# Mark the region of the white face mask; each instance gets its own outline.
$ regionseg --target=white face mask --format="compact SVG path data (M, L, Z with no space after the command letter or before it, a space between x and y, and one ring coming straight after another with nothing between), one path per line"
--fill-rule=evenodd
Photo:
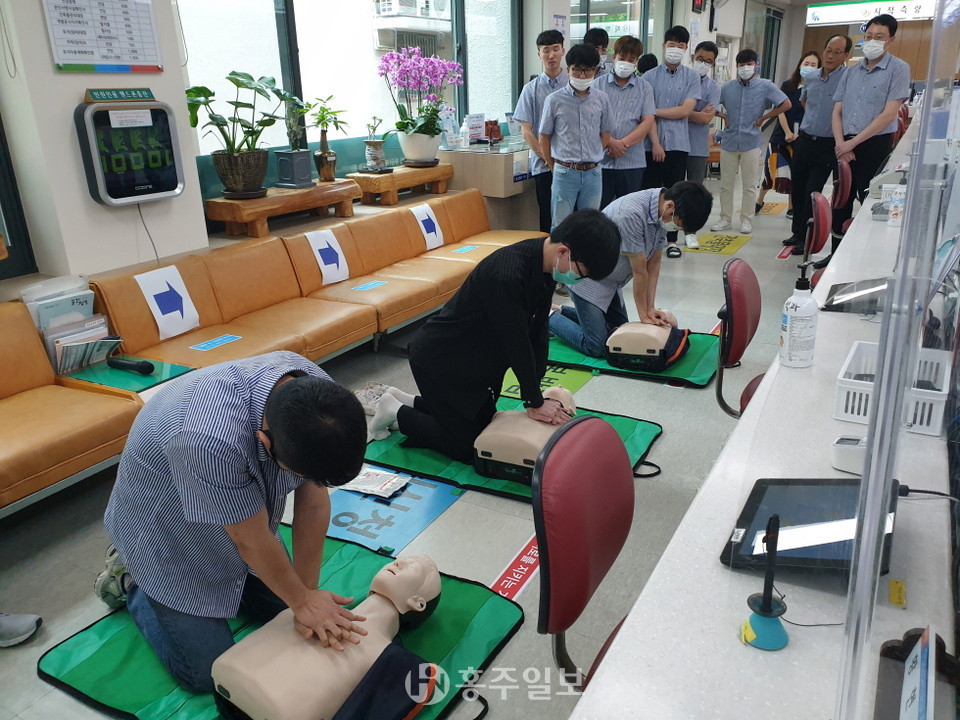
M680 228L673 219L665 221L662 214L659 219L660 224L666 231L671 232L676 232L680 230Z
M595 78L584 78L570 77L569 84L577 91L587 91L592 85Z
M637 66L635 63L631 63L624 61L614 61L614 71L619 78L627 78L633 75L636 71Z
M694 61L693 67L698 73L701 77L705 76L709 73L711 66L706 63L702 61Z
M862 50L864 57L868 60L874 60L880 57L885 52L885 42L878 40L872 40L863 42Z
M801 66L799 70L800 75L802 79L807 80L816 76L819 72L819 68L814 67L810 66Z
M679 64L685 56L685 50L678 47L668 47L664 49L664 59L666 63L673 65Z
M751 65L745 65L741 66L738 66L737 71L739 79L746 81L751 79L754 75L756 70L755 66Z

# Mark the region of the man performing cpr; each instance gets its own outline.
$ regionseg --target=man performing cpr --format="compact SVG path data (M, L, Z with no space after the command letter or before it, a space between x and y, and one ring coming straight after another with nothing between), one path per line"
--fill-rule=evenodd
M109 548L107 569L97 580L96 589L102 600L115 607L125 602L135 623L167 669L182 686L194 692L213 692L211 668L215 659L234 644L228 621L241 611L264 623L289 606L292 611L291 625L302 636L339 650L367 633L357 624L365 618L342 607L353 600L317 589L330 508L328 487L342 485L355 477L361 468L366 438L365 416L357 398L307 359L291 352L277 352L197 370L165 385L141 410L126 441L104 522L115 547ZM289 492L295 493L292 563L276 534Z
M615 268L620 246L620 234L614 222L597 210L584 210L571 213L547 238L532 238L498 250L480 262L454 297L417 332L410 345L410 366L419 391L418 397L390 387L380 399L370 428L375 438L383 437L395 421L408 446L430 448L467 464L473 461L474 442L496 413L496 401L508 368L515 372L526 413L537 421L559 425L571 419L558 402L544 401L539 382L546 370L548 341L547 325L553 291L558 282L573 286L584 278L603 279Z

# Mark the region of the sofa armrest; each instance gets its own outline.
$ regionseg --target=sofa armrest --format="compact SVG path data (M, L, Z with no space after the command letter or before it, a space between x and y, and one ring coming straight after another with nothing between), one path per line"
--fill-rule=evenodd
M89 382L65 376L58 375L55 379L56 384L63 387L78 390L103 394L129 400L133 402L141 408L144 404L138 393L130 391Z

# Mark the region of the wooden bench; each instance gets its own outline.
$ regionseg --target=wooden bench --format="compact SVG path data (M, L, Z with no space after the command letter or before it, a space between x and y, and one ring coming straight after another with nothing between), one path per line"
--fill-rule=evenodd
M398 191L423 185L429 185L430 192L434 194L443 194L447 192L447 182L453 175L453 166L448 163L440 163L434 167L420 168L412 168L403 166L395 167L393 172L381 174L353 173L348 174L347 178L356 182L362 190L361 202L366 205L376 205L376 195L380 193L380 204L386 206L396 205L398 201Z
M334 207L336 217L353 217L353 200L361 197L361 188L350 179L339 179L331 182L319 182L313 187L299 189L269 188L265 197L239 200L235 199L215 198L207 200L205 204L207 218L225 222L227 233L231 235L246 235L256 238L269 236L268 218L284 214L309 210L311 215L328 215L330 206Z

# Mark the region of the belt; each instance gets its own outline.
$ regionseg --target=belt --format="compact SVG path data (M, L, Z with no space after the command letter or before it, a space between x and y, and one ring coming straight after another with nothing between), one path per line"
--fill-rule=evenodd
M799 134L805 138L814 141L834 141L834 138L831 136L828 137L824 136L815 136L805 132L801 131Z
M595 162L576 163L572 163L560 160L555 160L556 163L577 171L585 171L593 169L599 164Z

